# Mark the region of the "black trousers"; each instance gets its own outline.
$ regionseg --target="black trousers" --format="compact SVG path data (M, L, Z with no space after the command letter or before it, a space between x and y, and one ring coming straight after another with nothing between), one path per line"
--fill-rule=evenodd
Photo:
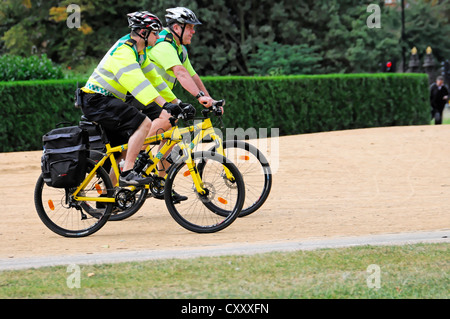
M443 114L443 110L444 112L445 105L443 106L432 106L431 115L432 119L436 120L435 121L435 124L440 125L438 124L442 124Z
M87 119L91 121L94 121L102 125L112 146L115 146L127 143L130 137L139 127L145 119L146 115L139 111L137 108L126 103L121 100L114 97L105 96L98 93L90 94L88 93L83 95L83 103L82 110Z

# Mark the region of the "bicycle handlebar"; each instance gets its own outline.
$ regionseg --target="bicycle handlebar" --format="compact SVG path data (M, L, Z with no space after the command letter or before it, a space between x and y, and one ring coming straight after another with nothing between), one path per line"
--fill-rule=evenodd
M225 101L224 99L217 101L209 108L206 108L202 110L202 114L205 119L209 113L213 111L216 116L220 117L224 114L223 113L221 108L225 105Z
M206 108L202 110L202 114L204 118L207 118L207 116L210 112L214 112L214 113L217 117L221 117L223 115L222 108L225 104L225 100L223 98L222 100L216 101L210 108ZM176 125L176 121L179 119L187 119L188 115L184 112L182 112L176 117L172 116L169 118L170 124L171 122L172 127Z

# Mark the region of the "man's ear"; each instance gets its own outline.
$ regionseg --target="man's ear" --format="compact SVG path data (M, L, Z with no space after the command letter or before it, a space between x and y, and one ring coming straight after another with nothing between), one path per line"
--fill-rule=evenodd
M145 29L141 29L139 32L141 36L145 38L148 34L150 31Z
M172 25L172 29L177 33L182 30L181 29L181 28L179 24L176 23Z

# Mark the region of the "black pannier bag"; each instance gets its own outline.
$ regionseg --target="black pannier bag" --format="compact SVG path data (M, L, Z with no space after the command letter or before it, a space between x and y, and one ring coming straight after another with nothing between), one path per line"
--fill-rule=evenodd
M97 162L101 159L106 151L106 147L102 140L100 131L98 128L98 126L93 123L88 121L83 120L79 122L79 127L87 131L89 136L89 143L90 151L88 155L91 159Z
M54 129L42 137L44 149L41 164L44 182L50 187L61 188L69 188L78 186L82 182L85 177L86 169L87 155L89 148L89 137L87 131L77 126L58 128Z
M79 127L87 131L89 135L89 140L90 150L88 154L88 157L96 162L96 163L103 158L106 152L106 146L102 138L102 133L98 125L91 122L82 117L82 119L79 123ZM111 162L108 158L102 166L108 173L111 166ZM115 154L116 158L121 154Z

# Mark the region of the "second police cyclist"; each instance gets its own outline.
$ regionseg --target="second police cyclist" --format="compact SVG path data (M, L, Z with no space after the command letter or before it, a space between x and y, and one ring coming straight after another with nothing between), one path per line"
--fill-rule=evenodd
M134 107L125 102L128 91L142 104L154 108L164 108L175 117L182 111L177 99L168 86L156 72L153 64L149 61L145 48L149 45L154 45L162 28L162 24L158 17L146 11L128 14L128 20L131 33L119 39L107 53L92 74L83 88L82 110L87 119L102 124L112 145L128 144L123 171L119 179L119 186L144 185L149 183L151 179L142 176L133 170L135 160L143 145L145 138L149 135L152 124L151 119ZM192 106L182 103L182 107L193 108Z

